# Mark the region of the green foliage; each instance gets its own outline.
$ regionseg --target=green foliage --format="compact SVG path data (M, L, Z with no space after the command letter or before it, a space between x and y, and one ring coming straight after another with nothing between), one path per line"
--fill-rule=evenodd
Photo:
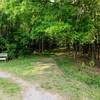
M53 45L53 41L52 42L49 40L56 40L58 46L65 45L65 40L67 44L74 44L77 40L81 44L91 43L95 42L96 38L96 33L99 33L99 27L100 19L99 21L100 12L99 1L95 0L81 0L83 1L77 0L73 1L65 0L62 1L58 0L51 2L48 0L43 1L29 0L21 0L17 1L13 0L6 1L8 0L2 0L0 3L0 49L2 49L2 51L0 52L7 51L12 57L14 56L27 53L31 52L31 45L34 44L38 46L38 44L41 44L41 41L46 40L50 45ZM22 52L26 49L25 53ZM42 46L40 47L43 47L43 43ZM32 42L35 41L34 43Z
M16 54L16 44L7 44L7 46L6 44L7 52L9 55L9 57L13 57L12 58L16 56L15 52Z

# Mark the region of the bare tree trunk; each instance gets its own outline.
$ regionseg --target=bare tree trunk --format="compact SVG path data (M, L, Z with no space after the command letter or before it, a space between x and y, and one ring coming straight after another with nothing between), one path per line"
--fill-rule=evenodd
M39 50L39 54L41 51L41 43L39 38L39 44L38 42Z
M93 43L92 46L92 60L96 60L95 48L95 43Z
M98 61L99 59L100 53L99 48L100 50L100 45L98 43L97 51Z
M75 43L74 46L74 59L76 59L77 55L77 43Z
M44 50L44 38L42 36L41 43L42 43L41 46L42 46L41 49L42 53Z

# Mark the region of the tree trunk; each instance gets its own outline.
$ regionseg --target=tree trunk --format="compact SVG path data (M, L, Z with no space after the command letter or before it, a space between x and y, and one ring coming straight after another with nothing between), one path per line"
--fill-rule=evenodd
M77 43L75 43L74 46L74 59L76 59L77 55Z
M100 53L99 48L100 50L100 45L98 43L97 51L98 61L99 59Z
M92 46L92 60L96 61L94 60L96 60L96 56L95 49L96 51L95 47L95 43L93 43Z
M39 38L39 54L41 51L41 42Z
M44 38L42 36L41 42L42 44L41 43L42 48L41 46L41 52L45 51L44 50Z

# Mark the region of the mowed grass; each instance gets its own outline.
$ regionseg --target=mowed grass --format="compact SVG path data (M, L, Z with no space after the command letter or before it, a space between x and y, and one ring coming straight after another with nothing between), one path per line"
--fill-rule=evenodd
M9 79L0 78L0 100L23 100L21 98L21 94L20 93L21 89L20 86L19 86L15 83L14 82L9 80Z
M43 56L45 55L36 56L32 55L34 56L21 57L17 59L6 62L0 62L0 70L2 70L10 72L17 75L17 76L21 77L34 84L35 83L36 83L43 88L47 89L47 90L52 92L55 93L59 93L63 96L65 100L100 100L100 73L96 74L96 72L92 73L88 71L87 72L87 68L83 68L75 63L71 58L52 55L53 56Z

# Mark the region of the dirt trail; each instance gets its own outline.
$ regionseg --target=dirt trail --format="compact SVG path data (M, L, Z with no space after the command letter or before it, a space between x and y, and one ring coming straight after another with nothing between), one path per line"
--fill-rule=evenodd
M45 92L36 88L35 86L22 79L11 74L6 72L0 72L0 76L1 78L5 78L9 79L13 81L22 87L22 92L23 100L61 100L59 96L51 94L45 91Z

